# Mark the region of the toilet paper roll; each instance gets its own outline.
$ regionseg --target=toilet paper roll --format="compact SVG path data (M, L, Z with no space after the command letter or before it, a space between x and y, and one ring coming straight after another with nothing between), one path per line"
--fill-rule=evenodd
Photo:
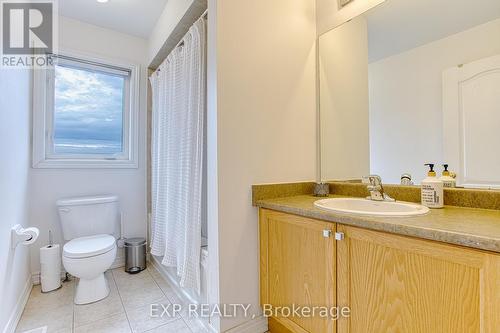
M41 275L40 274L41 286L42 292L48 292L57 289L61 286L61 263L60 244L53 244L40 248L40 253Z
M37 239L39 235L39 229L34 227L30 227L22 230L22 234L27 236L26 238L27 240L22 242L22 244L29 245L29 244L33 244Z

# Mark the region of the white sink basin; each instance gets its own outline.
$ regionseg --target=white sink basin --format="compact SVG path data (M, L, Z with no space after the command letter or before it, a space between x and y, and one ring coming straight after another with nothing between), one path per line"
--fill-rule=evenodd
M423 215L429 212L429 208L418 204L403 202L397 202L375 201L359 198L331 198L319 200L314 202L314 206L324 209L340 213L346 213L360 215L396 217Z

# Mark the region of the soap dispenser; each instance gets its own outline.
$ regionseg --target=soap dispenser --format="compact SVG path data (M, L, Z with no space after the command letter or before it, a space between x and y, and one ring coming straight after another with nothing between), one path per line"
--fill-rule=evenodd
M434 164L424 164L429 167L428 176L421 183L421 204L430 208L442 208L444 205L443 194L444 196L443 185L444 187L443 181L437 178L434 169Z
M456 186L456 182L455 178L452 177L450 171L448 171L448 164L443 164L444 170L442 173L442 175L440 178L441 181L443 181L443 186L446 188L455 188Z

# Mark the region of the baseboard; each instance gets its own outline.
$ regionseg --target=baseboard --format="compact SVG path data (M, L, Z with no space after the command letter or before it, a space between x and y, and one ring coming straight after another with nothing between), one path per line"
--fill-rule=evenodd
M125 258L123 257L119 257L121 258L116 258L112 265L110 269L120 268L125 266ZM41 283L40 278L41 271L36 271L38 272L33 272L31 276L31 280L33 285L38 285ZM62 269L61 274L61 280L65 279L66 275L66 271Z
M41 282L41 277L40 279L41 272L37 271L39 272L36 272L32 273L31 277L31 281L33 285L39 285ZM66 272L65 271L61 271L60 276L61 276L61 280L64 280L66 276Z
M3 333L14 333L26 305L28 301L33 285L31 280L31 276L29 276L26 282L21 296L19 297L14 309L6 325L3 330Z
M225 331L225 333L263 333L268 331L268 320L266 317L262 316L258 316L240 325Z

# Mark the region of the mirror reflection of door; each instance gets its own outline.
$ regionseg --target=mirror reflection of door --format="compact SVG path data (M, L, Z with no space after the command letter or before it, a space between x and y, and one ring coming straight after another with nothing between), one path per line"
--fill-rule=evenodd
M448 69L443 74L443 101L444 155L446 160L457 166L458 184L468 187L500 187L500 154L495 152L495 147L500 141L500 55L497 55Z

